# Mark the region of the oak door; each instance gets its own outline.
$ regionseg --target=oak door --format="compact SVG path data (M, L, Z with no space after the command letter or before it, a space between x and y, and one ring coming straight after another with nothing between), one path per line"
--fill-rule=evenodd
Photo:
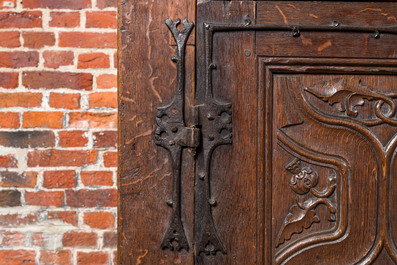
M392 2L234 1L173 1L167 2L131 0L120 2L119 37L119 187L118 248L120 264L333 264L397 264L397 216L396 149L397 143L397 63L396 59L397 27L397 4Z

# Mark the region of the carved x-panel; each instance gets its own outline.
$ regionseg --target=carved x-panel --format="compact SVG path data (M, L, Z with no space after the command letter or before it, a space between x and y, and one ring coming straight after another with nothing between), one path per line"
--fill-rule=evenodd
M265 233L265 242L273 247L272 253L265 253L265 259L269 262L299 264L304 264L304 256L337 251L336 245L362 244L362 251L349 258L340 259L354 263L367 264L373 262L384 248L395 263L397 260L397 253L394 240L396 233L392 210L394 206L392 199L395 193L392 180L392 171L395 151L397 143L397 133L395 111L397 84L396 69L392 60L350 60L261 58L259 64L261 79L265 88L265 116L270 115L275 122L266 121L269 142L265 149L271 150L272 163L267 164L266 171L271 173L271 182L265 188L265 205L273 208L265 218L265 225L272 226L272 231ZM273 192L275 190L291 201L289 208L285 205L279 205L277 201L279 194Z

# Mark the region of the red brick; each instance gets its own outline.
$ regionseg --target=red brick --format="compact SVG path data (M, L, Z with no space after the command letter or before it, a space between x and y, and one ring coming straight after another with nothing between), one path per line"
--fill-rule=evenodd
M42 27L42 15L41 11L25 11L20 13L16 12L1 12L0 15L0 28L27 28Z
M118 66L118 55L116 51L114 54L114 67L117 68Z
M43 187L48 189L55 188L72 188L76 186L76 177L75 179L76 174L74 170L59 170L55 171L48 171L44 172L43 177L44 178Z
M86 112L78 113L74 112L76 113L69 113L70 118L69 123L69 127L74 128L113 128L111 129L117 128L117 114L116 112L108 113L102 113Z
M11 112L0 112L0 128L19 128L20 126L20 120L19 113ZM0 141L1 143L1 139Z
M10 214L0 215L0 226L7 227L30 225L35 224L37 221L37 214L33 213L31 214Z
M15 156L10 154L11 155L0 155L0 167L7 168L17 168L17 160ZM0 184L1 186L1 182Z
M107 253L105 252L77 252L77 265L106 265L108 264L108 260L109 258Z
M81 98L80 94L74 93L75 94L57 93L51 93L50 96L49 101L50 107L54 108L71 109L76 109L80 108L80 98Z
M0 47L14 48L19 47L21 46L20 39L20 33L16 31L2 31L4 32L0 32Z
M112 88L116 88L117 86L117 75L109 74L105 74L101 75L96 78L97 86L99 89Z
M24 107L26 108L37 107L41 106L42 100L42 94L40 93L36 93L23 92L19 93L0 93L0 108L15 107Z
M59 132L59 146L64 147L83 147L87 145L88 143L88 139L86 135L86 131L63 131Z
M62 112L26 112L24 113L23 114L23 120L22 127L25 128L49 128L58 129L63 127L64 117L64 113Z
M32 9L37 8L61 9L73 9L77 10L85 8L90 8L91 6L91 1L89 0L24 0L23 3L23 8L28 8Z
M38 173L36 172L20 172L6 171L2 171L4 172L0 172L0 174L2 181L0 182L0 186L3 187L9 187L28 188L33 188L36 186Z
M18 86L18 78L19 74L18 73L8 72L3 72L5 73L0 73L0 87L5 88L11 89L19 87Z
M35 246L44 247L45 242L45 238L43 237L43 233L41 232L36 232L38 233L33 233L32 236L32 244Z
M64 27L68 28L77 27L80 25L80 13L76 12L51 12L51 19L49 23L50 28L51 27Z
M38 52L34 51L25 52L23 51L15 51L13 52L0 52L0 67L15 68L30 67L34 67L38 66L39 59L39 55Z
M36 264L35 260L36 252L32 250L33 251L27 250L0 250L0 264L13 265L34 265Z
M117 207L117 189L108 189L88 190L84 190L80 190L76 191L72 190L66 190L66 201L68 206L73 207L85 208L86 207Z
M117 7L117 0L97 0L97 7L101 9L103 9L109 7Z
M117 26L117 19L116 12L114 11L95 11L91 12L87 12L86 15L86 28L111 28L115 29Z
M45 67L57 69L61 66L73 65L74 61L74 53L71 51L44 51L43 53L43 57L45 61L44 64Z
M26 204L28 205L49 206L53 206L62 207L64 204L63 196L64 198L64 192L62 191L41 191L33 192L25 191L25 196Z
M43 265L68 265L72 264L71 259L71 251L69 250L62 250L62 249L55 252L50 250L42 250L40 256L40 264Z
M99 92L95 93L91 93L89 96L89 107L92 108L117 108L117 93L115 92Z
M91 150L76 150L72 151L66 150L60 150L52 149L50 150L35 150L28 153L28 166L31 167L39 166L44 167L70 166L83 166L95 163L97 158L97 151Z
M84 185L87 186L112 186L113 184L113 173L110 171L82 171L81 174L81 179Z
M10 247L11 246L24 246L25 236L23 233L7 231L0 231L0 237L1 239L0 244L2 247L6 246Z
M62 241L64 246L67 247L93 247L97 246L97 234L93 232L82 232L73 231L66 233L63 235L63 239Z
M50 131L0 131L0 145L5 147L26 148L49 147L55 147L55 137L54 132Z
M55 38L54 33L50 32L24 32L22 34L24 41L24 47L27 47L37 49L41 48L45 46L53 46L55 43Z
M114 227L115 221L115 217L109 212L92 212L88 213L84 213L84 223L91 227L91 228L98 229L109 229Z
M103 247L106 248L113 248L117 247L117 234L114 232L105 232L103 235Z
M80 54L78 57L78 67L79 69L98 68L109 68L110 66L109 56L107 54L101 53L88 53L86 54Z
M107 152L103 154L103 158L105 167L117 167L117 152Z
M116 33L105 33L83 32L61 32L59 35L59 47L70 47L91 48L117 48L117 37Z
M0 0L0 9L11 8L15 8L16 6L16 0Z
M93 135L93 142L94 148L115 148L117 144L117 131L103 131L99 132L94 132Z
M21 195L20 191L14 190L1 190L0 193L0 207L10 207L21 206Z
M24 72L22 76L23 80L22 79L23 86L32 89L36 89L43 88L48 89L67 88L79 90L92 90L92 84L93 78L92 74L86 73L80 73L58 72L50 72L41 71L37 72Z
M77 213L74 211L48 211L48 220L61 220L62 222L70 224L76 226L77 224Z

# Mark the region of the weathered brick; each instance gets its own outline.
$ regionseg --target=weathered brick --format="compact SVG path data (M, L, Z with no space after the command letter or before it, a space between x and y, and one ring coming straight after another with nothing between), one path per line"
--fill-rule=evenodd
M35 232L37 233L33 233L31 237L33 247L34 246L44 247L45 241L45 239L42 232Z
M56 206L60 207L64 205L64 201L63 199L64 195L64 191L41 191L33 192L25 191L25 198L27 205L49 206Z
M64 147L83 147L87 145L88 143L88 139L86 135L86 131L63 131L59 132L59 146Z
M0 15L0 28L27 28L42 27L42 15L41 11L26 11L22 12L1 12Z
M103 234L103 247L106 248L113 248L117 247L117 233L108 231Z
M91 227L91 228L98 229L109 229L114 227L115 221L115 217L109 212L90 212L84 214L84 223Z
M23 51L15 51L13 52L0 52L0 67L13 68L31 67L35 67L38 66L39 60L39 55L37 51L31 51L27 52Z
M51 12L51 19L49 22L49 26L52 27L63 27L67 28L78 27L80 24L80 13L76 12Z
M9 187L28 188L34 188L36 185L38 172L22 172L2 171L4 172L0 172L1 179L0 186L3 187Z
M48 171L44 172L43 176L44 180L43 183L43 187L48 189L55 188L72 188L76 186L76 174L74 170L58 170L56 171Z
M92 12L86 12L86 28L116 28L117 26L116 12L114 11L94 11Z
M15 156L10 154L8 155L0 155L0 167L7 168L15 168L19 165L17 165L17 160ZM0 184L1 186L1 181Z
M89 107L92 108L117 108L117 93L115 92L99 92L95 93L91 93L89 96Z
M81 179L83 184L86 186L112 186L113 184L113 173L110 171L82 171L80 175L81 175Z
M117 0L97 0L97 7L101 9L103 9L109 7L117 7Z
M0 244L3 248L5 246L9 247L14 246L12 247L20 246L24 246L25 236L23 233L18 232L4 231L0 231Z
M105 167L117 167L117 152L106 152L103 154L103 158Z
M28 153L28 166L31 167L39 166L44 167L69 166L83 166L95 163L97 158L97 151L91 150L75 150L71 151L67 150L59 150L53 149L51 150L35 150Z
M83 32L61 32L59 35L59 47L70 47L91 48L117 48L117 38L116 33L105 33Z
M0 47L14 48L19 47L21 46L20 37L20 33L17 31L2 31L4 32L0 32Z
M71 51L44 51L43 54L44 61L44 65L45 67L57 69L61 66L73 65L74 59L74 53Z
M26 107L24 108L36 107L41 106L42 100L42 94L40 93L36 93L23 92L19 93L0 93L0 108L15 107Z
M70 116L69 125L70 128L117 128L117 112L107 113L81 112L83 113L70 113L69 116Z
M106 265L108 264L108 260L109 258L107 253L105 252L77 252L77 264L80 265Z
M109 57L107 54L101 53L86 53L84 54L80 54L78 57L78 67L79 69L98 68L109 68L110 64Z
M49 101L50 107L56 108L71 109L76 109L80 108L80 98L81 98L80 94L76 93L51 93L50 96Z
M116 88L117 86L117 75L109 74L105 74L101 75L96 78L97 86L100 89L112 88Z
M64 117L64 113L62 112L26 112L24 113L23 114L23 118L22 127L25 128L49 128L58 129L63 127Z
M73 9L77 10L91 7L91 1L89 0L24 0L23 3L23 7L32 9L39 8L60 9Z
M62 222L70 224L76 226L77 224L77 219L78 217L76 212L74 211L48 211L48 220L61 220Z
M45 46L53 46L55 43L55 38L54 33L50 32L25 32L22 34L24 41L24 47L33 48L33 49L37 49L41 48Z
M36 264L35 260L36 252L32 250L22 250L18 249L20 250L0 250L0 264L11 265L34 265Z
M1 190L0 193L0 207L11 207L20 206L21 204L21 195L20 191L14 190Z
M77 207L81 208L88 207L116 207L117 203L117 189L108 189L90 190L84 189L82 190L66 190L66 201L68 206L73 207Z
M80 73L58 72L50 72L41 71L37 72L24 72L22 76L23 80L22 79L23 86L32 89L36 89L43 88L48 89L67 88L79 90L92 90L92 86L93 78L92 74L86 73Z
M55 134L51 131L9 131L11 132L4 131L0 131L0 146L20 148L28 148L47 147L51 147L55 146Z
M19 113L13 112L0 112L0 128L19 128L20 126L20 120ZM1 141L1 135L0 137L0 143Z
M118 55L116 51L114 54L114 68L116 68L117 70L118 64Z
M93 135L93 144L94 148L115 148L117 144L117 131L103 131L99 132L94 132Z
M4 73L0 73L0 87L5 88L11 89L19 87L18 86L18 79L19 73L5 72Z
M0 226L5 227L10 227L27 225L31 225L36 223L37 221L37 214L33 213L29 213L31 214L10 214L0 215Z
M97 246L97 234L93 232L85 232L71 231L71 232L64 233L62 242L65 247L93 247Z
M0 0L0 9L13 8L17 7L16 6L16 0Z
M63 249L56 251L46 250L42 250L40 254L40 264L43 265L68 265L72 264L71 261L71 251L69 250L64 250Z

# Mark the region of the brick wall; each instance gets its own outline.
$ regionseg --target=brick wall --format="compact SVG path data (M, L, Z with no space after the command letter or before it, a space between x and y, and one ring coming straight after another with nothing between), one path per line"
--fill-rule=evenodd
M116 127L117 123L116 76L116 0L0 0L0 220L0 264L115 264L116 248L115 220L117 199L116 184Z

